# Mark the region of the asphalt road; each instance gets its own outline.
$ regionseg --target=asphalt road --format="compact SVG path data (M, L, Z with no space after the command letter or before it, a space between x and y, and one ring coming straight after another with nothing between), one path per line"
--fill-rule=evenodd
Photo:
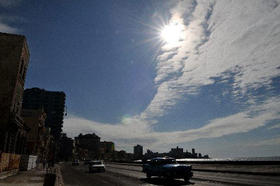
M117 186L126 186L141 185L145 186L152 185L170 185L174 186L181 185L207 186L236 185L245 185L243 186L253 185L266 186L264 185L275 186L280 186L280 178L271 176L242 175L236 174L219 173L207 172L202 172L194 171L194 176L189 183L185 183L182 179L178 179L170 181L165 179L161 179L154 177L151 179L146 179L145 174L141 172L141 167L137 166L122 165L112 164L107 164L105 173L88 173L88 167L82 164L78 166L73 166L69 163L62 163L61 166L62 175L63 177L65 186L108 186L112 185Z

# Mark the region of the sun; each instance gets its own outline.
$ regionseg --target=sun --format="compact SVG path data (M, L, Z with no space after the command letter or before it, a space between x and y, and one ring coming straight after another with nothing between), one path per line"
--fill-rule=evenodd
M178 45L183 38L184 32L184 26L182 24L178 23L170 23L166 25L161 29L160 35L162 39L166 44L171 45Z

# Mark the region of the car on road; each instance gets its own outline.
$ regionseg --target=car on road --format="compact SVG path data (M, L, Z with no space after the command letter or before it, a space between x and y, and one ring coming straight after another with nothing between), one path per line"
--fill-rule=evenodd
M176 159L169 157L156 157L158 158L154 158L149 161L146 162L148 163L143 164L143 172L146 173L146 177L149 178L151 178L151 176L157 176L166 178L171 179L179 178L183 178L185 182L188 182L191 177L193 176L192 167L191 165L181 164L177 163L176 160Z
M72 161L72 166L78 166L79 164L79 160L76 159Z
M100 160L96 160L94 161L90 161L89 164L89 172L105 172L105 167L104 163Z

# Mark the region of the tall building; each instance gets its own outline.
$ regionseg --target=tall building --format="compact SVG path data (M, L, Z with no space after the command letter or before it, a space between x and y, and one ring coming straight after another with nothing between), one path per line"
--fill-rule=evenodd
M134 146L134 158L137 159L142 159L143 155L143 146L136 144L138 145Z
M0 151L22 154L24 152L25 146L26 136L28 128L25 125L21 116L22 104L22 96L23 96L26 73L29 61L29 52L25 36L20 35L8 34L4 33L0 33Z
M23 108L26 109L38 109L43 108L47 116L45 123L45 126L51 128L51 135L53 135L55 140L59 140L62 131L63 121L65 102L65 94L64 92L52 91L47 91L43 89L35 88L30 88L32 89L28 89L24 90L23 103Z
M192 154L195 155L196 153L194 148L192 148Z

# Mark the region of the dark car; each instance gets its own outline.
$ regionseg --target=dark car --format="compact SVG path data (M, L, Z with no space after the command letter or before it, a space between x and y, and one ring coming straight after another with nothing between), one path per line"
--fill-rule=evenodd
M178 164L174 158L166 157L157 157L159 158L154 158L147 162L148 163L143 164L143 172L146 173L147 178L151 178L151 176L157 176L167 178L169 179L182 178L186 181L184 182L188 182L189 180L193 175L192 170L192 166L190 165L182 164Z

